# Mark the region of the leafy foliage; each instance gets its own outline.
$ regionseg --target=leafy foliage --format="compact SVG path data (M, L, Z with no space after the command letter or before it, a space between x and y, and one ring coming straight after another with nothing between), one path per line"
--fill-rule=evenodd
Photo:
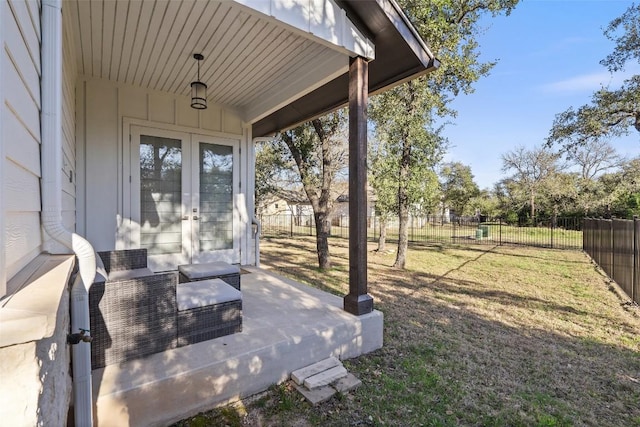
M547 140L547 145L560 144L566 149L612 138L631 134L632 128L640 132L640 75L635 75L625 81L619 89L602 88L593 94L591 103L575 109L571 107L556 116ZM614 51L600 62L612 73L624 70L628 61L637 60L640 65L640 4L630 6L625 13L611 22L604 32L605 36L616 43Z
M471 199L475 197L479 194L479 189L477 185L473 180L473 175L470 167L458 162L452 162L444 164L440 172L440 184L442 195L442 201L443 207L449 207L453 209L457 215L463 215L471 213L466 209Z
M284 188L302 188L313 210L315 219L319 268L325 269L331 266L328 242L330 231L330 218L333 208L333 204L338 195L334 184L336 180L345 170L347 161L346 115L344 110L339 110L282 133L273 141L263 144L256 155L256 198L263 201L268 195L276 194Z
M398 210L400 229L395 267L404 268L408 241L407 224L411 206L420 206L434 199L434 194L426 194L429 188L435 191L437 187L428 184L434 182L434 168L443 155L448 141L441 135L442 127L437 124L437 119L448 116L455 117L456 113L448 104L460 93L471 93L473 83L489 73L495 62L479 62L479 47L476 37L480 30L478 22L483 14L509 14L519 0L470 0L462 2L454 0L405 0L400 2L408 17L442 63L436 71L373 97L370 104L370 116L375 124L377 138L388 147L378 152L394 158L387 161L376 160L378 165L384 164L389 172L383 179L376 177L383 169L374 168L372 182L377 192L384 192L386 198L391 188L397 189L397 201L388 205ZM383 184L384 190L378 187Z
M255 192L256 206L258 210L262 209L271 199L279 197L283 190L295 190L300 189L301 185L299 175L294 171L295 166L289 152L279 139L271 139L260 142L256 144L255 170Z
M632 126L640 132L640 74L628 79L618 90L601 89L592 96L591 104L582 106L575 110L571 107L556 116L551 130L547 140L549 146L555 143L563 144L565 149L571 149L575 147L601 141L607 139L629 135Z
M522 201L524 194L528 199L531 219L536 216L536 199L547 190L553 179L557 179L557 176L560 170L560 166L558 162L560 155L550 151L541 147L528 150L524 146L520 146L502 156L503 168L503 172L512 172L513 174L509 181L511 189L517 189L517 192L523 196L519 197Z
M611 72L622 71L627 61L635 59L640 60L640 4L630 6L624 14L612 21L604 31L605 36L616 44L614 51L600 62ZM622 34L617 34L621 28Z

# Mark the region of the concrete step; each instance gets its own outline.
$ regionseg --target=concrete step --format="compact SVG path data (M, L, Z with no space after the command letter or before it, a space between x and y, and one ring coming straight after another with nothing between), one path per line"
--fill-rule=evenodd
M309 377L304 380L304 386L311 390L323 386L328 385L339 379L346 377L348 373L344 366L340 365L321 372Z
M361 381L352 374L350 374L338 359L332 357L296 371L291 374L293 385L313 406L328 400L337 393L346 393L361 385Z
M304 382L304 380L312 376L337 366L342 366L341 362L337 358L333 357L330 357L321 361L306 367L296 370L291 375L292 380L297 384L301 386Z

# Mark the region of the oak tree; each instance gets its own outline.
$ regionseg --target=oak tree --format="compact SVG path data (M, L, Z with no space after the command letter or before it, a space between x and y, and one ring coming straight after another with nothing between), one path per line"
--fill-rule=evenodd
M420 172L432 170L441 158L447 142L441 134L442 127L438 125L438 118L456 116L449 104L459 93L471 93L473 83L489 73L495 62L480 62L477 36L480 30L479 21L484 14L497 15L503 13L508 15L519 0L404 0L399 2L411 21L441 62L440 67L434 72L371 98L370 115L375 124L378 138L391 147L386 151L396 158L397 169L393 175L397 192L397 213L399 220L399 241L394 267L405 268L408 240L408 225L410 208L417 196L414 189L417 184L423 182Z
M589 104L581 106L576 109L571 107L556 116L551 129L547 138L547 145L560 144L565 149L570 149L574 147L627 135L635 131L640 132L640 75L634 75L624 81L621 87L614 89L603 87L594 93ZM621 16L612 21L604 31L604 35L615 43L614 51L600 62L612 73L624 71L628 63L635 61L640 65L640 4L632 5Z

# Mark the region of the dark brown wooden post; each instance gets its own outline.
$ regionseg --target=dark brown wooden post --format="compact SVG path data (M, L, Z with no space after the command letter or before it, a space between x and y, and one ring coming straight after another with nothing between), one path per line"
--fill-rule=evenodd
M344 297L344 310L355 315L367 314L373 310L373 299L367 292L367 193L366 189L367 177L367 111L368 89L368 62L361 57L350 58L349 79L349 294Z

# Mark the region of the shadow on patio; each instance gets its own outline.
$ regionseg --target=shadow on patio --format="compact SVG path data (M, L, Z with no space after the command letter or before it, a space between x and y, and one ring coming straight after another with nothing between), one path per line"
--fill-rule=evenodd
M243 312L243 332L170 350L143 358L94 370L92 374L96 424L102 426L119 425L166 425L201 411L257 393L287 379L292 371L332 356L345 360L377 349L382 346L383 316L378 310L358 318L342 310L342 298L298 283L266 271L249 267L242 276Z

